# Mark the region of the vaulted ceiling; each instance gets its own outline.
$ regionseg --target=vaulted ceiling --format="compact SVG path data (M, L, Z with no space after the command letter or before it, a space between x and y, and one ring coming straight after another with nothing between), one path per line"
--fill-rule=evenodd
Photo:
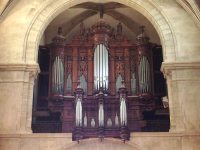
M79 23L83 21L87 26L85 27L89 27L97 21L99 17L99 6L102 6L102 3L98 4L89 2L87 3L83 3L79 5L73 7L65 11L58 16L54 19L46 30L44 34L43 39L41 40L43 44L51 42L52 37L56 35L56 31L59 26L63 27L66 36L68 40L77 32L79 28L78 29ZM155 30L149 21L142 15L136 11L128 7L118 3L111 2L103 5L104 14L104 19L108 22L114 27L116 26L118 22L122 22L123 26L124 33L127 35L130 40L134 40L136 35L138 34L138 26L142 25L146 26L146 31L150 38L152 42L156 43L160 43L159 38ZM196 22L200 28L200 1L198 0L176 0L188 13L192 15L193 18ZM0 0L0 21L4 19L9 12L15 5L19 0Z
M146 29L146 33L150 36L151 42L159 44L160 42L158 35L156 31L150 22L141 14L133 9L121 4L113 2L107 3L106 4L98 3L86 2L88 3L83 3L75 6L63 12L54 19L47 28L45 32L45 43L50 43L52 38L56 35L58 27L62 27L64 36L66 36L67 41L69 41L73 36L74 35L79 32L79 26L82 21L87 29L88 28L91 27L94 23L98 21L101 16L103 15L104 20L109 23L112 27L116 28L117 24L121 21L123 28L123 33L132 41L134 41L136 37L139 33L139 26L145 25Z

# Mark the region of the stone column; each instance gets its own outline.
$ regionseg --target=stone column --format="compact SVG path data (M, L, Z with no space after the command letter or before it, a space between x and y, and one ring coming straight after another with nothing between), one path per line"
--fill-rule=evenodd
M162 66L162 70L164 74L167 81L168 91L169 106L170 114L170 124L171 122L170 131L173 132L199 132L200 130L200 103L199 99L200 95L200 63L185 62L181 62L177 63L163 63Z
M0 67L0 98L1 96L0 105L0 113L1 117L0 122L0 133L4 134L15 133L30 133L32 132L31 128L32 116L33 90L34 81L38 73L39 69L37 64L28 64L30 65L22 64L1 64Z

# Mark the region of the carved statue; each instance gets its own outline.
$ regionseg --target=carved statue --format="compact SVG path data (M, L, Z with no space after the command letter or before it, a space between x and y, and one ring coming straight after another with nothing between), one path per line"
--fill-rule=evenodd
M119 22L117 26L117 35L122 35L122 24Z
M80 34L82 37L85 33L85 26L83 22L81 22L80 27Z

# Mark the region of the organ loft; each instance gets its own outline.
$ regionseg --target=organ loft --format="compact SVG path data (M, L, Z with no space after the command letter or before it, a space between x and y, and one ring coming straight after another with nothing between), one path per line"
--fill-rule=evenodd
M160 68L159 63L161 64L161 58L154 54L153 50L157 49L161 51L161 47L151 43L149 38L146 34L143 25L139 30L138 35L135 42L131 42L123 33L123 28L121 22L115 27L110 26L102 17L96 23L89 28L85 28L83 21L79 27L79 31L72 39L67 42L65 38L62 34L62 28L58 28L57 35L52 39L52 43L44 47L40 47L39 54L39 62L41 70L38 82L38 91L37 102L33 116L33 132L72 132L72 139L78 141L85 138L96 137L102 138L107 137L121 138L124 141L129 140L130 132L137 131L155 131L154 125L159 130L158 124L151 122L151 119L159 121L158 112L163 110L161 104L161 97L165 95L165 82L160 71L155 68ZM164 128L158 131L164 131L168 128L168 118L164 122Z

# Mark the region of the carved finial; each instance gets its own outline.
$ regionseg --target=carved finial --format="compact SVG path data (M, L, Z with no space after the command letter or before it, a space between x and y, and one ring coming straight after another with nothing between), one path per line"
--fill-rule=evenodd
M81 84L79 83L81 83L79 79L77 82L77 88L81 88Z
M142 25L142 26L139 27L139 28L142 34L143 33L144 33L145 28L146 27Z
M120 21L117 26L117 35L122 35L122 25Z
M121 82L121 88L125 88L125 83L123 79Z
M65 37L63 35L62 31L62 27L58 27L57 34L52 40L53 43L57 45L65 45Z
M149 38L147 34L145 32L145 25L144 27L143 25L139 27L140 32L136 39L137 39L138 44L139 43L143 43L148 44L149 42Z
M58 27L58 35L62 35L62 27Z
M85 33L85 26L83 22L81 22L80 25L80 35L84 35Z

